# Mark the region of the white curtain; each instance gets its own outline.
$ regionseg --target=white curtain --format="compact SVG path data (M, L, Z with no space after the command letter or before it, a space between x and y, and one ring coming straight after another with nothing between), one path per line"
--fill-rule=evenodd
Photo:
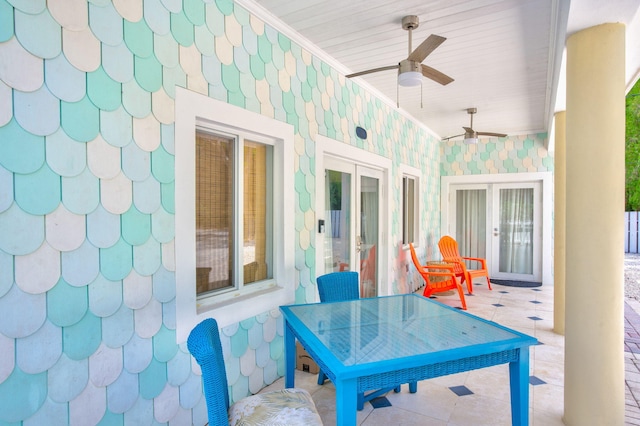
M486 214L486 195L487 191L483 189L476 190L460 190L456 191L456 234L455 238L458 244L461 256L486 258L486 225L487 221ZM467 265L471 267L475 267L475 265Z
M533 188L523 188L521 189L500 189L500 253L499 270L506 273L533 274Z

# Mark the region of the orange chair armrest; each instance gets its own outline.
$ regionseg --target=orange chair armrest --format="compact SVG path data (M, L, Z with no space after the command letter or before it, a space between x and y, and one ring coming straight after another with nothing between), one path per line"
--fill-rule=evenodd
M455 265L451 264L442 264L440 265L425 265L422 267L429 269L447 269L453 271L455 267Z
M467 257L463 257L464 260L475 261L479 262L483 264L487 261L483 258Z

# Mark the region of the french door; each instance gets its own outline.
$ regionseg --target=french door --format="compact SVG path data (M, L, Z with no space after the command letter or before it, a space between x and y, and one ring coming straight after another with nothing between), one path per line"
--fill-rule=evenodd
M450 203L450 231L458 242L462 256L487 258L489 273L492 278L525 281L541 281L541 260L542 254L541 233L541 183L531 182L452 185Z
M360 297L374 297L378 295L379 273L379 249L381 220L382 216L381 202L383 175L382 171L328 156L324 158L325 174L325 212L324 265L325 273L346 270L360 272Z

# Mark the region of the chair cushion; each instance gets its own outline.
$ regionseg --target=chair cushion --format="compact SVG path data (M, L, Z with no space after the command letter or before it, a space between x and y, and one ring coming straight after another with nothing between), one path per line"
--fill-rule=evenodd
M323 425L310 394L306 390L292 388L258 394L242 399L231 406L229 410L229 422L230 426L279 425Z

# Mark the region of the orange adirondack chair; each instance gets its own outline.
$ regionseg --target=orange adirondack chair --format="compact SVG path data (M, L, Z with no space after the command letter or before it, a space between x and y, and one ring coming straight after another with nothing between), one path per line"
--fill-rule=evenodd
M454 271L456 275L461 278L462 283L466 282L467 288L470 295L473 291L473 279L479 277L486 277L488 287L491 291L490 281L486 264L486 259L480 258L460 256L456 240L449 236L443 236L439 241L438 246L444 261L456 265ZM477 269L468 269L465 264L465 260L478 262L480 267Z
M434 293L452 290L457 290L460 298L463 310L467 309L464 295L461 283L454 273L455 266L452 264L428 265L422 265L419 261L412 243L409 244L411 256L414 265L425 281L425 288L422 294L426 297L430 297Z

